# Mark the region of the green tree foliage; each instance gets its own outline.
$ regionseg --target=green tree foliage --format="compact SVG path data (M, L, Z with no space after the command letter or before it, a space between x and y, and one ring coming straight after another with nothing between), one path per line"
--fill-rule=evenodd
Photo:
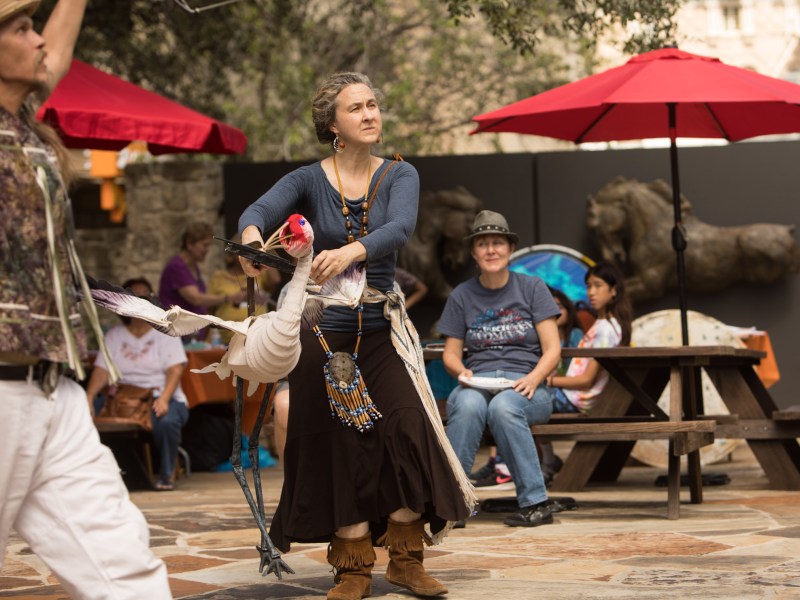
M137 84L243 129L249 139L248 158L259 160L294 160L318 157L326 151L316 140L310 121L310 98L321 79L333 72L345 70L365 71L384 93L385 153L440 154L451 152L470 129L470 117L590 73L595 39L612 29L629 51L647 49L671 38L671 18L678 0L603 0L594 3L575 0L408 0L400 3L383 0L247 0L192 15L170 0L91 0L75 56ZM45 0L37 17L43 20L56 0ZM198 7L212 0L186 0L190 6Z
M662 47L674 40L675 29L673 19L680 4L679 0L599 0L595 2L584 0L445 0L452 17L457 21L474 18L478 14L484 16L493 35L523 53L533 52L547 37L573 34L592 41L616 26L621 26L624 31L616 32L626 52L633 54Z

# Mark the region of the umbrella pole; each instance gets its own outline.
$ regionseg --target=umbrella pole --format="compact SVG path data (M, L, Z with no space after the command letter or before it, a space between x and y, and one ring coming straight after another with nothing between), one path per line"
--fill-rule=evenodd
M672 244L676 253L677 263L682 342L683 346L689 346L688 311L686 293L686 276L684 252L687 245L687 241L682 219L677 147L676 140L676 103L668 103L669 117L670 155L674 213L675 224L672 231ZM699 384L700 372L690 367L683 366L681 381L682 409L687 419L695 419L698 413L703 413L702 389ZM690 499L692 503L702 503L702 475L699 450L695 450L687 454L687 467L690 491ZM670 460L674 458L673 440L669 440ZM671 414L671 419L676 417Z
M678 159L676 140L676 103L668 103L670 143L670 154L674 217L674 226L672 232L672 245L676 253L679 295L679 302L681 325L682 345L689 345L688 322L688 309L686 293L686 274L684 253L687 243L684 227L682 221Z

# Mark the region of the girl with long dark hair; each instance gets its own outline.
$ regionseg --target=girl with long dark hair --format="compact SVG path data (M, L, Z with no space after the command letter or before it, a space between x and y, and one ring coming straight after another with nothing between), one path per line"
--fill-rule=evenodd
M597 319L578 345L579 348L598 348L630 345L632 325L632 308L625 292L624 277L616 266L608 262L600 262L588 270L585 280L590 305L597 314ZM547 388L553 400L553 412L588 412L607 383L609 376L595 359L587 357L576 357L571 362L565 375L552 374L546 378Z

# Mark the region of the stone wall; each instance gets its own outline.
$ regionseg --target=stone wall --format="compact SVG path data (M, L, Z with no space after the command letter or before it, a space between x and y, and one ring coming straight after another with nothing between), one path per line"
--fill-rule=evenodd
M172 161L133 164L125 167L126 213L126 228L78 230L77 246L86 274L120 284L128 278L143 276L150 280L154 287L158 286L161 270L168 259L179 251L182 234L188 222L201 220L211 224L216 236L224 236L224 221L221 211L223 199L222 165L215 162ZM201 268L204 277L207 282L215 270L223 267L222 243L214 243Z

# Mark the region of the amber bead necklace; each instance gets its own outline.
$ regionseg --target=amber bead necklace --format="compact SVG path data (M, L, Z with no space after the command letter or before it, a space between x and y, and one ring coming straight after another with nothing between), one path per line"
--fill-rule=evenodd
M347 230L347 243L353 243L355 239L352 233L352 222L350 218L350 211L346 204L345 196L344 196L342 184L337 164L336 156L334 153L333 158L333 162L342 204L342 214L345 219L345 226ZM366 187L362 205L363 214L361 219L360 234L362 238L367 235L368 216L371 203L368 200L369 188L371 177L371 170L368 166L366 182Z

